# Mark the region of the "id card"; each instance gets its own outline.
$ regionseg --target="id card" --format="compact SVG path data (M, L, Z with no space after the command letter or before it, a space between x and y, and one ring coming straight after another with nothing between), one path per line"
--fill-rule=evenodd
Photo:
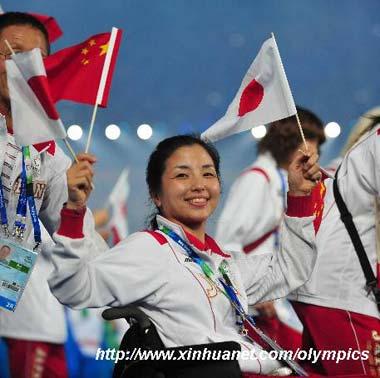
M0 238L0 307L13 312L17 306L34 266L38 253L31 250L26 249L19 245L9 240Z

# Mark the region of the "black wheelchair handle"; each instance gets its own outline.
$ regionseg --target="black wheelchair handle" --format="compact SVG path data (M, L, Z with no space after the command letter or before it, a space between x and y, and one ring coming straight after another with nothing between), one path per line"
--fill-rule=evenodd
M151 327L151 322L147 315L141 310L137 307L133 305L128 305L123 307L116 307L107 309L102 312L102 317L106 320L113 320L123 318L125 318L129 324L131 319L135 319L138 323L140 328L145 329Z

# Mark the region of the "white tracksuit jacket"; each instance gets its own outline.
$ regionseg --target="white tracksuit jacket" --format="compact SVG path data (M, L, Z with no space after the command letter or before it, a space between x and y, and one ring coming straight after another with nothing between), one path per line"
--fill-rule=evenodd
M53 242L49 236L58 228L59 213L63 203L67 201L67 188L66 171L71 164L70 160L55 143L48 151L39 153L38 149L31 147L30 151L35 174L33 178L36 207L39 212L40 223L42 227L43 247L22 297L14 313L0 310L0 336L22 339L58 343L63 343L66 338L66 330L63 307L52 294L47 283L47 278L53 268L46 250L46 246ZM22 154L19 148L15 145L13 135L7 134L4 117L0 117L0 172L2 172L2 179L4 196L8 200L7 207L7 214L10 227L12 230L17 205L21 170ZM28 209L28 218L24 244L30 248L34 246L33 230Z
M264 253L274 253L276 240L275 234L278 228L285 210L284 206L287 190L287 173L284 169L278 170L276 162L269 152L258 156L257 160L249 167L243 171L233 184L227 198L221 215L218 221L216 235L216 239L225 250L241 253L245 252L249 256ZM286 186L282 190L283 182Z
M52 291L61 302L77 309L89 307L121 306L137 302L155 324L164 344L168 347L233 340L239 342L243 348L257 350L258 346L252 344L238 333L235 313L228 300L208 283L200 267L190 260L179 245L160 232L158 239L148 232L136 232L109 250L94 229L94 223L90 213L86 211L82 235L83 214L63 209L60 230L53 236L56 243L52 256L55 270L48 282ZM248 264L244 254L237 261L221 251L215 242L208 237L209 251L202 251L192 244L197 253L208 262L215 273L223 259L228 260L232 279L239 293L239 297L246 308L248 301L253 303L285 296L290 290L306 282L315 262L313 216L297 217L285 217L282 252L273 256L266 255L258 256ZM303 216L312 214L312 200L308 197L294 197L289 200L292 205L289 214ZM260 363L256 360L248 360L241 363L243 371L268 373L279 365L277 361L264 360ZM157 221L173 230L190 243L182 228L158 215Z
M356 253L345 227L340 219L340 215L334 199L332 178L325 180L326 190L322 220L316 239L318 254L315 268L309 281L302 287L292 294L291 298L301 302L322 306L341 309L380 318L372 293L368 295L365 286L365 278ZM373 270L376 277L376 265L375 198L379 197L380 185L380 127L376 127L361 138L349 151L343 159L339 173L338 183L341 195L352 215Z

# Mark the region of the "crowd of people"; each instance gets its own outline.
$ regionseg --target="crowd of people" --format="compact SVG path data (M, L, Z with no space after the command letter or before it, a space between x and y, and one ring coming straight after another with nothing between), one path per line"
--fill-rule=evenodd
M211 144L193 135L172 136L160 142L150 156L146 170L146 182L156 213L151 219L149 229L132 234L111 249L96 230L93 215L87 204L92 191L96 156L82 152L73 164L56 143L30 146L31 160L36 167L33 178L41 183L43 190L33 191L42 231L42 248L24 293L14 312L0 311L0 336L4 340L10 377L65 377L69 375L64 349L66 330L64 307L85 311L90 308L119 307L134 303L148 315L165 347L233 341L259 358L237 360L245 378L255 374L285 376L293 372L281 361L265 358L261 345L247 334L242 316L253 315L257 325L286 349L368 351L367 359L323 360L303 362L303 367L310 373L324 375L341 375L348 374L380 376L378 352L380 339L379 311L376 299L377 282L369 282L363 270L357 247L341 218L341 210L337 205L339 193L351 214L373 275L377 276L377 247L380 135L379 112L369 112L361 117L365 122L340 161L334 177L323 174L318 163L320 147L325 141L322 121L311 110L296 108L306 139L306 147L300 137L296 116L271 123L267 134L259 143L257 160L238 176L227 197L217 228L215 240L206 233L207 222L217 207L221 193L220 155ZM15 222L24 154L13 138L12 113L6 79L5 61L10 56L5 39L16 52L28 51L38 46L44 56L50 53L49 36L43 24L27 13L9 13L0 14L0 125L1 184L10 225ZM23 247L32 248L34 237L32 220L27 218ZM0 259L6 259L8 252L0 249Z

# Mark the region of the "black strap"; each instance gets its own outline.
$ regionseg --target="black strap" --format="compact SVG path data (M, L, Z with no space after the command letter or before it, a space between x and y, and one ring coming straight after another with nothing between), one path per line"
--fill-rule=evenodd
M356 227L353 221L352 215L349 211L339 191L338 182L338 174L340 167L336 170L335 178L333 181L333 190L334 196L337 206L339 210L341 219L345 226L353 244L366 280L366 286L369 294L371 290L375 297L378 308L380 312L380 291L377 285L377 280L374 274L361 240Z

